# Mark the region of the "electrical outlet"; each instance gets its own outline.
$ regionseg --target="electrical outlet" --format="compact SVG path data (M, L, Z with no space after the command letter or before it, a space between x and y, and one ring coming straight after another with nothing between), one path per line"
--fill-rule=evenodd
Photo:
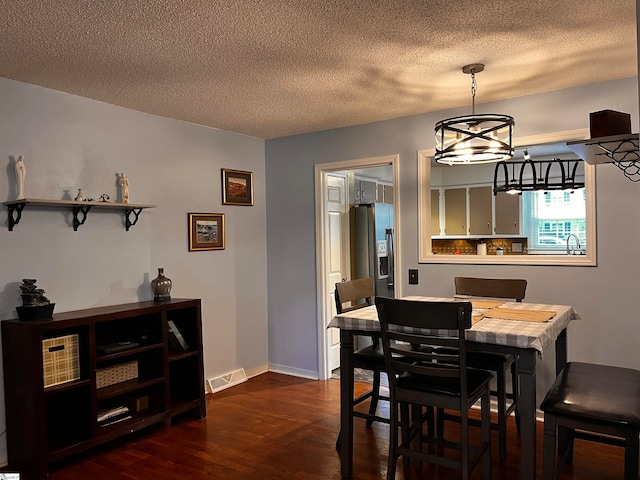
M418 270L416 269L409 269L409 284L418 284Z

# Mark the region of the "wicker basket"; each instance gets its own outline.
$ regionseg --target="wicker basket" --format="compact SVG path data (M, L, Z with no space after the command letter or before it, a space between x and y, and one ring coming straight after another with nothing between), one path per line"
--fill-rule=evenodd
M119 383L138 378L138 360L133 360L108 367L107 367L96 370L96 384L97 388L102 388Z
M77 334L62 336L42 340L43 371L44 383L44 388L80 379L79 354L79 339Z

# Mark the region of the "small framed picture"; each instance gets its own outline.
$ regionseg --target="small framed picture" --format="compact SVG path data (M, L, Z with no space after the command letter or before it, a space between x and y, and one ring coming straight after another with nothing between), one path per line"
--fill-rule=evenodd
M189 251L216 250L221 250L225 248L225 239L224 214L200 213L189 213Z
M232 205L253 206L254 202L253 197L253 173L251 172L226 169L222 169L222 182L223 204L228 205Z

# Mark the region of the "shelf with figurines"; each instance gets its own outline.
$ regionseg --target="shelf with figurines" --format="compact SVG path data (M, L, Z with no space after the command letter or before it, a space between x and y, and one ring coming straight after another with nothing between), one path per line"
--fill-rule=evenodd
M129 231L130 227L136 224L143 209L156 208L157 205L129 203L129 180L124 172L119 174L119 181L121 202L110 202L108 194L102 194L97 201L86 197L82 189L78 189L78 194L74 200L65 200L30 198L24 196L24 181L26 169L24 165L23 156L19 156L15 163L16 185L16 199L2 203L8 208L8 230L13 231L14 226L20 222L25 206L36 207L70 208L73 215L72 223L74 231L78 230L79 226L84 225L90 209L120 211L124 212L125 230Z

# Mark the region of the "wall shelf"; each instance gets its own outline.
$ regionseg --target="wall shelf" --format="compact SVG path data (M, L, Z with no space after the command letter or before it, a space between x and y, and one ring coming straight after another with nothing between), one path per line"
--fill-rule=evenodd
M640 173L639 134L625 134L594 138L588 140L567 142L567 146L582 158L587 163L593 165L608 163L612 163L622 170L625 176L634 182L640 181Z
M128 232L130 227L136 224L142 209L155 208L157 205L137 204L129 204L105 202L89 202L85 201L38 199L27 198L25 199L15 200L2 203L8 207L8 230L13 232L13 227L19 223L21 219L23 209L27 206L54 208L70 208L73 214L73 225L74 231L77 231L79 226L85 223L88 213L92 208L103 210L120 211L124 212L125 220L125 228Z

